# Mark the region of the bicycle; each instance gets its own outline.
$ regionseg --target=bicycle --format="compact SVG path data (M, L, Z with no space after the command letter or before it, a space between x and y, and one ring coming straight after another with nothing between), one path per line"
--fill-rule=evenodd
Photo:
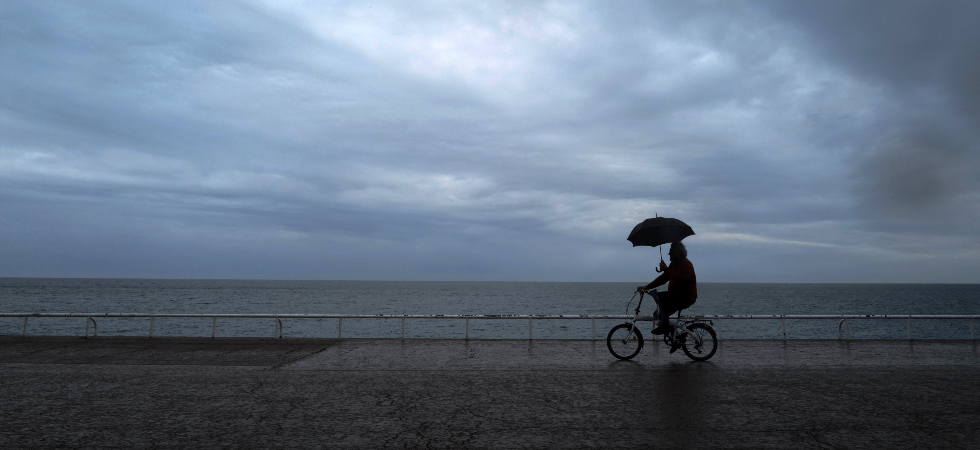
M714 322L696 317L681 320L679 310L676 318L668 321L671 330L663 335L663 340L666 345L671 348L671 353L679 348L683 350L687 356L696 361L705 361L711 358L717 350L718 344L716 333L711 326ZM653 321L653 316L639 316L644 294L651 294L650 290L637 290L640 298L636 308L629 321L612 328L607 337L607 347L613 356L621 360L629 360L636 356L643 347L644 340L636 324L637 321ZM635 293L627 307L627 311L636 295ZM656 300L656 290L653 290L651 295Z

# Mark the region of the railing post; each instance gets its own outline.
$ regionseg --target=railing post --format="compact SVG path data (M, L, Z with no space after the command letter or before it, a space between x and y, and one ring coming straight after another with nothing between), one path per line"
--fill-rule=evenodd
M530 340L532 340L533 339L532 334L532 322L531 318L528 318L529 339Z
M594 341L596 340L596 333L595 335L596 329L595 318L591 318L591 333L592 335L591 340Z
M212 334L211 339L215 338L216 332L216 321L217 317L212 317Z
M154 327L154 323L155 317L153 316L151 316L151 318L149 330L149 337L152 338L153 336Z
M405 338L405 330L406 318L403 316L401 319L401 339L404 340Z
M338 339L342 338L342 322L343 318L341 317L339 318L338 319Z
M911 330L911 318L910 315L907 319L907 326L908 336L908 340L911 341L913 340Z
M971 340L976 340L975 336L974 319L975 318L971 318L970 320Z
M720 341L722 340L721 323L721 319L720 316L717 320L718 325L716 330L718 339Z
M90 318L86 316L85 321L85 338L87 338L89 334L89 322Z
M785 318L781 318L782 326L782 331L784 343L787 339Z
M467 317L465 320L465 340L469 340L469 320L471 320Z
M849 325L846 317L844 318L845 334L845 340L848 341L849 341Z
M27 316L24 317L24 321L23 328L22 337L26 337L28 322L29 317Z

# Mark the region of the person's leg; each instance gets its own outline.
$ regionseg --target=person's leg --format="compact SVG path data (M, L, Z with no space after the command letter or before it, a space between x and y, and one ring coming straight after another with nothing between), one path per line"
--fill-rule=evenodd
M688 302L687 297L677 292L658 292L658 310L660 311L658 325L653 334L662 334L670 329L669 324L669 316L686 306Z

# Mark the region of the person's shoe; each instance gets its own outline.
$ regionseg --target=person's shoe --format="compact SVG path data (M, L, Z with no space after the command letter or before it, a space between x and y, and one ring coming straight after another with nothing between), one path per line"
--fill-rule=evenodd
M686 338L686 333L672 340L670 352L668 353L674 353L684 345Z
M653 329L652 332L655 335L662 335L666 333L669 329L670 328L664 325L660 325Z

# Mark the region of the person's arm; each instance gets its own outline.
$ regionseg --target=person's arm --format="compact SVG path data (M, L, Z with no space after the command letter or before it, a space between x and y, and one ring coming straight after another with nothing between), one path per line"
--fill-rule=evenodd
M650 283L646 285L639 287L645 290L649 290L662 285L670 281L670 277L668 269L664 269L662 274Z

